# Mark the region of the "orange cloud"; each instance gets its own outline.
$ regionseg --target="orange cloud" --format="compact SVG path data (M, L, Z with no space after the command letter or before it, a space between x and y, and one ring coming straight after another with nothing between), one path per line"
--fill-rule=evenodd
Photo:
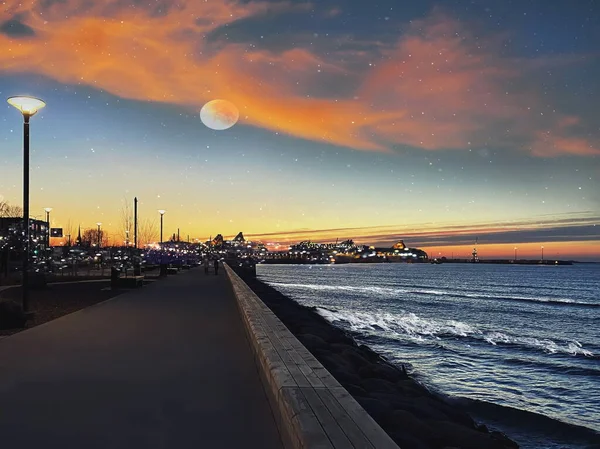
M545 107L540 96L536 95L535 90L511 87L517 85L542 63L538 61L518 61L501 57L498 40L476 38L458 22L438 13L433 14L425 20L414 22L395 47L388 51L386 61L376 67L364 81L361 95L372 99L378 108L398 112L396 119L376 124L375 129L379 136L395 144L407 144L431 150L475 146L507 146L517 141L537 155L544 156L566 153L581 155L600 154L600 146L582 137L572 138L566 132L568 127L578 122L578 117L564 117L555 113L544 117ZM541 129L557 129L550 142Z
M509 145L517 141L536 155L572 154L587 155L599 153L598 145L582 136L568 135L568 125L557 127L558 118L538 119L540 101L532 93L506 92L504 84L523 76L512 61L501 58L492 45L486 49L467 33L461 24L437 13L413 25L370 71L358 74L347 69L368 53L358 52L345 63L334 63L306 49L293 48L280 52L253 49L239 43L207 42L206 35L235 21L271 12L305 9L305 4L212 0L208 2L157 2L153 9L137 8L121 0L90 2L86 0L48 1L32 5L13 0L5 3L0 22L16 17L36 32L34 36L15 40L0 33L0 65L5 73L39 73L66 84L86 84L128 99L176 104L197 111L205 102L215 98L227 98L239 107L243 123L306 139L364 150L389 151L392 145L403 144L427 149L464 148L470 145ZM314 97L311 92L325 76L354 81L360 86L355 99ZM547 129L556 129L550 138Z

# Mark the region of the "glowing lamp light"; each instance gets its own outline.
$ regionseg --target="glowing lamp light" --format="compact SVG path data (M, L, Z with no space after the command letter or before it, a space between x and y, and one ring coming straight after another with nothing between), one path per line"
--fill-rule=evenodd
M158 211L160 215L164 215L166 211L167 210L158 210Z
M51 212L53 208L49 207L45 208L44 207L45 212L49 213Z
M34 97L24 96L14 96L7 99L8 103L16 108L21 111L22 114L26 116L32 116L36 113L41 109L47 105L43 100Z

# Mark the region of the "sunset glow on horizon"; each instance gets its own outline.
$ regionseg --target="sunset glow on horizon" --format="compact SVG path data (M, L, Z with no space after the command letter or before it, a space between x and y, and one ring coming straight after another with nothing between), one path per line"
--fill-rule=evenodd
M160 209L165 209L165 235L204 240L219 233L229 238L241 231L250 239L286 244L302 240L327 241L350 238L359 243L382 246L402 240L433 255L466 257L477 243L480 258L513 258L516 246L519 258L538 259L543 244L550 259L600 260L600 132L597 109L600 92L600 17L565 0L504 5L486 1L432 1L406 6L387 0L365 9L361 2L346 0L320 2L215 0L204 2L162 0L145 5L123 1L50 0L27 2L8 0L0 7L0 128L0 199L17 206L22 202L22 117L5 99L14 95L34 95L48 103L31 121L31 216L43 219L45 207L52 207L51 224L72 234L100 223L112 242L124 240L123 209L138 197L141 222L158 230ZM239 112L228 110L229 118L211 129L200 121L200 108L216 98L229 101Z

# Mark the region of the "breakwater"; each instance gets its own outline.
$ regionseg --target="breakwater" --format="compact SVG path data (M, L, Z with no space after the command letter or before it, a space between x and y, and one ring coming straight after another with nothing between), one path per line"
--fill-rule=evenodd
M392 364L366 346L357 344L349 334L332 325L312 308L303 306L253 277L240 272L244 281L316 358L393 439L402 449L441 449L447 447L503 449L519 447L516 443L500 432L490 430L484 425L478 424L462 409L446 401L444 397L429 390L409 376L403 367Z
M401 259L381 256L383 257L356 258L354 257L338 257L334 258L333 263L338 264L365 264L410 263L431 263L478 264L495 264L524 265L544 265L548 266L563 265L573 265L574 261L564 260L538 260L520 259L516 260L512 259L478 259L476 263L471 259L449 259L444 257L418 260L406 259ZM327 265L333 262L328 258L320 260L297 258L291 257L287 258L265 259L260 264L273 265Z
M232 286L245 330L247 334L261 380L271 406L275 420L285 447L291 449L345 449L350 448L373 449L399 449L392 439L331 375L229 266L224 266ZM247 275L250 270L238 269Z

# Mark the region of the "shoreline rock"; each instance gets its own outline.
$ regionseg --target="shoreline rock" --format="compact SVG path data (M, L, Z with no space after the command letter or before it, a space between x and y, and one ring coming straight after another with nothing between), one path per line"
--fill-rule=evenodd
M512 449L520 446L500 432L490 430L484 425L478 425L466 412L451 404L410 377L403 364L399 368L365 345L360 345L347 333L331 324L312 307L303 306L259 280L236 271L247 284L319 361L352 395L402 449L447 449L452 448L475 449Z

